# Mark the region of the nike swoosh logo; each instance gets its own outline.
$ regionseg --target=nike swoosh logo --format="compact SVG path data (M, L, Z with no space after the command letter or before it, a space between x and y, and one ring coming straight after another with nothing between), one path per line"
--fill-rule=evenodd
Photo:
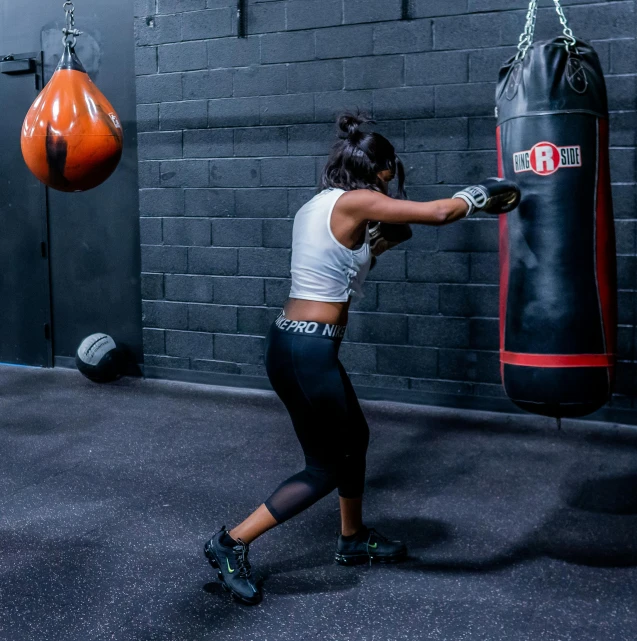
M229 560L227 559L226 558L228 570L230 573L234 573L236 571L230 567Z
M369 547L373 549L377 548L378 544L379 543L375 543L373 544L369 544Z

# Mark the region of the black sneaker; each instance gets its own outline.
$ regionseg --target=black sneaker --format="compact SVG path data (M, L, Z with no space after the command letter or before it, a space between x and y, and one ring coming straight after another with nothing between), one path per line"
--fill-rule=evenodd
M382 535L372 528L364 528L352 539L344 539L342 535L338 539L336 555L336 561L342 565L351 565L369 562L391 563L403 560L407 555L407 547L399 541L392 541Z
M204 545L204 552L213 568L218 569L218 576L224 589L232 594L235 599L246 605L255 605L261 602L262 598L261 590L252 577L251 567L248 558L249 546L239 539L234 547L225 546L219 541L227 531L224 525L219 532Z

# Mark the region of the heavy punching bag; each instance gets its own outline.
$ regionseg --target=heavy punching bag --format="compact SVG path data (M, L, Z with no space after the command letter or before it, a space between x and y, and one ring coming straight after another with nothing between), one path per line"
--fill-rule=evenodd
M616 345L616 260L609 163L608 112L605 82L596 51L586 43L576 40L568 27L558 0L554 0L565 34L552 41L532 43L538 1L531 2L518 54L501 68L497 92L497 138L500 175L518 183L523 197L517 210L500 217L500 341L502 381L507 394L520 408L556 418L582 416L597 410L609 400L613 385Z
M123 131L118 116L110 103L91 80L74 51L75 37L81 33L74 28L73 4L67 1L64 6L67 11L67 26L64 30L64 52L55 72L28 112L23 124L21 142L23 156L28 167L41 182L57 190L68 192L86 191L103 183L115 170L121 158L123 145Z

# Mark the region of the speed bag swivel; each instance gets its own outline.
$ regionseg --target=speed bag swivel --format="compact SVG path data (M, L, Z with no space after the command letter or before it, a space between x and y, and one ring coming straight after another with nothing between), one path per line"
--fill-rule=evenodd
M500 339L501 372L505 393L521 408L539 414L561 418L587 415L606 403L612 392L615 368L617 308L615 243L609 164L608 108L605 82L597 54L589 45L578 40L574 47L563 36L553 40L533 43L522 59L513 58L501 68L497 92L497 143L500 176L516 181L523 195L518 209L500 217Z

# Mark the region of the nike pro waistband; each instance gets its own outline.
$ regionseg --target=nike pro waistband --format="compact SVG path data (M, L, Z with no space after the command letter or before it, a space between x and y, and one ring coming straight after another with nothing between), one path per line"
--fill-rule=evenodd
M325 338L335 340L341 340L344 336L347 327L343 325L328 324L311 321L295 321L287 319L282 312L273 325L279 330L284 332L306 336Z

